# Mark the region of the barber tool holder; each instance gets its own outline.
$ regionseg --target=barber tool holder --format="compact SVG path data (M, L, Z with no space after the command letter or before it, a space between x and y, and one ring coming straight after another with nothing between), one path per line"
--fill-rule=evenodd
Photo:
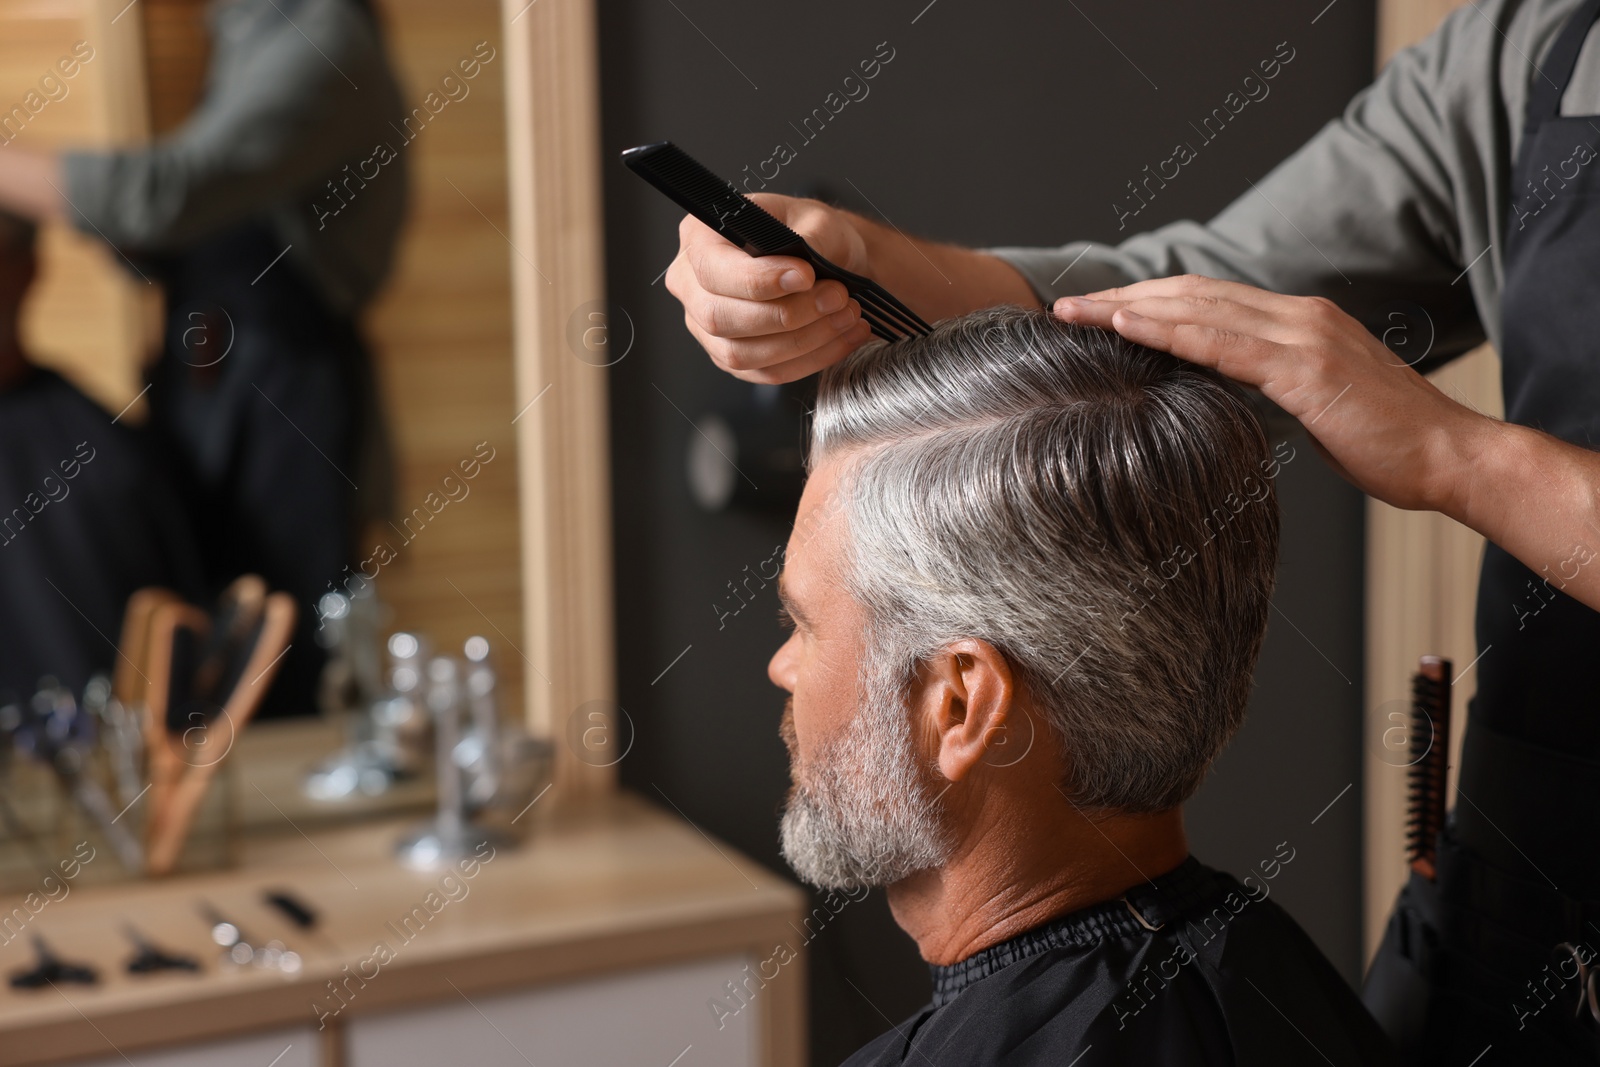
M293 631L296 607L288 593L271 592L261 576L245 574L228 584L210 609L190 604L170 590L152 587L135 591L125 609L114 677L91 677L80 696L48 677L28 699L0 705L0 888L40 889L53 897L63 880L111 881L226 865L234 861L237 815L229 757L269 688Z
M126 712L117 701L99 692L105 683L99 678L90 681L81 702L46 678L36 697L42 714L25 716L19 704L0 708L0 894L60 894L60 887L125 882L143 877L142 857L127 844L145 841L148 796L138 778L139 755L116 730ZM233 766L222 764L201 803L176 865L185 871L220 869L236 862L237 796ZM98 792L103 802L90 809L78 797ZM33 731L56 733L54 741L32 736Z

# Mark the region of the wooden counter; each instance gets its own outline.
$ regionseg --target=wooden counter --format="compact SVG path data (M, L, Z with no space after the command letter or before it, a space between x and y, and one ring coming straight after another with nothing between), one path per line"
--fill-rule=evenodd
M498 851L469 878L461 872L412 873L395 865L389 852L405 821L302 834L286 825L283 834L249 841L240 868L161 882L76 888L17 923L18 895L0 900L0 969L8 975L33 964L29 934L41 933L61 957L100 968L100 984L28 991L0 987L0 1065L57 1062L90 1057L124 1063L132 1052L274 1030L309 1028L319 1046L310 1061L329 1067L357 1061L346 1048L350 1027L405 1009L411 1021L424 1005L477 1006L483 996L721 958L722 962L685 994L707 1020L718 1021L715 998L744 1012L721 980L750 991L744 1026L755 1025L756 1062L787 1067L804 1061L804 958L787 961L772 979L753 983L739 964L768 962L781 942L803 949L795 930L806 899L798 888L641 799L623 794L558 805L541 801L522 820L533 825L527 844ZM199 902L211 903L258 943L278 937L305 960L298 976L220 963ZM123 968L133 949L121 930L130 921L158 946L202 959L203 972L131 976ZM300 932L261 901L265 889L288 888L321 913L320 933ZM102 848L92 863L114 863Z

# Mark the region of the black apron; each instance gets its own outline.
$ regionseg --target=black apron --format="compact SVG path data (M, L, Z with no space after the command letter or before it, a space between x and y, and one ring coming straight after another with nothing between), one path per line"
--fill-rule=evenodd
M322 594L339 585L355 554L360 499L357 486L370 490L371 464L362 462L375 398L369 359L353 320L330 309L267 223L249 222L215 235L155 265L165 285L168 310L163 354L151 378L152 425L183 459L185 496L198 537L204 570L214 593L240 573L258 572L272 588L292 593L300 609L295 634L260 714L264 716L313 714L324 653L315 640L315 605Z
M1593 655L1600 649L1600 614L1559 591L1582 567L1600 567L1599 529L1583 546L1570 546L1536 574L1495 544L1485 548L1476 613L1478 692L1469 709L1456 807L1441 838L1437 882L1414 875L1402 893L1367 981L1364 999L1414 1064L1536 1065L1600 1064L1600 1024L1586 990L1600 966L1600 680ZM1585 40L1600 13L1600 0L1590 0L1573 14L1532 78L1523 136L1514 161L1504 262L1502 377L1507 419L1590 449L1600 449L1600 116L1560 116L1560 103ZM1540 471L1529 469L1529 492L1539 492Z

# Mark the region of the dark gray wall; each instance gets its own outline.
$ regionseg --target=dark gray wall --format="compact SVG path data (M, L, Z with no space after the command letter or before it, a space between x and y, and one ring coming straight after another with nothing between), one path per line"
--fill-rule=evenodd
M1117 237L1115 203L1146 164L1155 164L1283 41L1296 50L1266 99L1253 103L1137 217L1141 228L1183 217L1208 217L1315 131L1370 79L1374 12L1371 0L1249 1L1179 5L1147 0L1086 0L1057 4L956 0L793 4L722 0L609 0L601 5L603 144L608 156L634 144L671 138L729 178L767 158L780 140L799 149L773 189L829 195L850 208L881 211L905 231L972 244L1045 244ZM675 252L677 210L617 164L605 171L609 293L633 321L635 344L611 372L620 696L638 735L621 768L623 782L778 870L776 816L788 779L776 728L783 696L766 681L765 662L780 641L770 587L718 627L730 582L757 568L789 534L782 517L697 511L682 475L691 418L713 408L749 405L750 388L716 371L683 329L681 310L657 279ZM1287 841L1296 856L1272 884L1275 894L1352 980L1359 970L1362 513L1360 497L1332 476L1302 438L1279 480L1286 521L1281 581L1249 723L1188 811L1196 855L1242 876ZM921 1005L927 973L877 894L847 908L811 943L814 1062L829 1065ZM861 101L848 105L809 144L792 128L885 40L895 52Z

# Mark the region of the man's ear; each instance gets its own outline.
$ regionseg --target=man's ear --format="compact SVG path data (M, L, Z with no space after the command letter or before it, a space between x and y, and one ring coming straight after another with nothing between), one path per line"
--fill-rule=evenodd
M930 755L945 778L956 782L966 777L1004 737L1017 714L1014 674L1004 655L986 641L965 638L946 646L924 661L919 672L916 697L912 705L919 710L921 732Z

